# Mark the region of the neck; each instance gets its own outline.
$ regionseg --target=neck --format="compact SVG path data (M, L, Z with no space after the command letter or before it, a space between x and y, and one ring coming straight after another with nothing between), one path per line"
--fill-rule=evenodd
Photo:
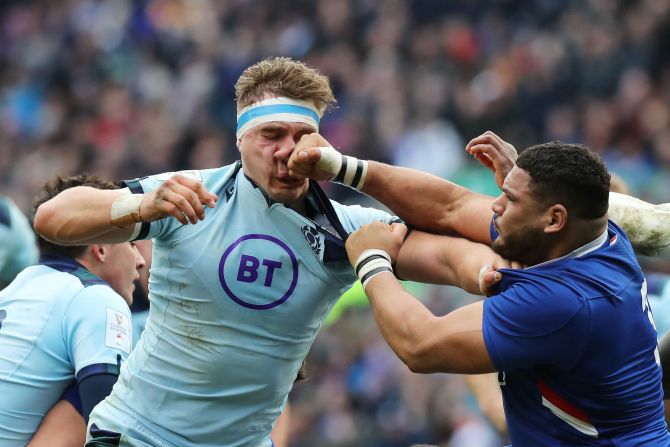
M597 219L581 220L574 221L561 238L548 252L548 256L542 262L562 257L591 242L600 237L607 228L607 215Z
M92 262L92 261L86 254L78 257L73 258L77 261L77 262L87 269L87 270L95 275L100 277L99 271L98 271L96 263Z
M304 216L309 217L308 214L308 206L307 201L305 197L303 197L303 198L293 202L288 203L284 204L289 208L295 211Z

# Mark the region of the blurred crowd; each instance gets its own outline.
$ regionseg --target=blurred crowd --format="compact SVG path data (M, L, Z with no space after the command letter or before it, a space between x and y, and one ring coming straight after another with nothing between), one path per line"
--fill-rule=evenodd
M602 154L611 170L627 180L633 194L654 202L670 202L670 2L655 0L449 0L112 0L5 0L0 3L0 192L13 198L27 213L38 187L52 175L90 171L115 180L168 171L219 166L236 160L234 82L245 67L266 56L286 55L306 61L331 78L339 105L322 120L322 134L345 153L425 170L485 192L496 194L491 177L466 156L463 147L468 140L489 128L520 148L551 139L583 143ZM405 446L413 442L428 442L455 447L498 445L495 434L483 423L457 376L418 377L407 372L380 338L367 312L350 312L319 336L309 360L310 379L295 390L294 446ZM451 289L428 288L427 298L440 313L447 302L459 302L459 294ZM340 200L355 200L345 188L332 191Z

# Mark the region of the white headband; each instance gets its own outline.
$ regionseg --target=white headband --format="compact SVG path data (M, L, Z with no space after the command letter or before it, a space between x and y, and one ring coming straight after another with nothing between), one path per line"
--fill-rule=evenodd
M239 140L245 132L251 128L261 124L277 121L304 123L312 126L318 131L320 119L320 113L312 103L308 101L298 100L282 97L261 100L241 109L237 115L237 126L236 137Z

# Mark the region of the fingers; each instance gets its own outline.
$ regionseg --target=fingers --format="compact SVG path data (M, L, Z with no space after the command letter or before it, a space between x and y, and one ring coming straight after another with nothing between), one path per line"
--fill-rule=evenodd
M472 139L466 146L466 151L471 155L476 156L479 154L484 154L493 159L499 156L511 157L516 155L516 151L512 145L506 142L496 134L490 131L488 131Z
M202 182L190 179L180 175L175 175L168 180L173 180L177 183L189 189L194 192L197 196L199 203L206 205L210 208L214 208L218 199L217 195L212 193L207 190Z
M487 131L482 134L472 139L466 146L466 149L469 153L472 147L481 144L485 144L501 146L507 144L505 141L492 131Z
M379 249L388 253L394 263L407 232L407 227L402 224L397 224L389 225L380 221L376 221L363 226L356 231L349 235L345 245L352 265L361 253L368 249Z
M494 270L505 269L522 269L526 266L519 262L503 258L498 256L493 262L492 266Z
M330 146L327 140L317 133L310 133L302 136L298 142L295 147L295 152L298 152L304 149L312 147L326 146Z
M408 231L408 227L404 224L400 223L395 223L391 224L391 232L397 237L398 237L402 240L404 240L406 236Z
M144 211L149 214L151 221L162 217L171 216L175 218L181 223L185 225L189 223L195 224L200 220L204 220L205 216L205 206L212 208L216 205L217 196L207 191L201 182L195 181L179 175L175 175L166 180L161 186L151 193L147 204L141 212L141 216L145 216Z
M524 269L528 266L517 261L512 261L510 262L511 266L508 268L515 269Z
M479 286L480 292L486 296L489 296L495 293L494 289L499 282L502 278L502 274L496 270L495 265L487 264L482 266L479 272Z

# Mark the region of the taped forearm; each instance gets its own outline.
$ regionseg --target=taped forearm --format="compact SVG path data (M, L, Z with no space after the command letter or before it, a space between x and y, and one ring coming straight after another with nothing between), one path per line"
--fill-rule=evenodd
M111 224L111 207L114 200L118 198L121 190L103 190L85 186L67 189L38 207L35 215L34 228L41 236L50 241L64 245L79 245L93 243L114 243L129 240L134 227L127 227L119 229Z
M658 253L670 244L670 204L654 205L627 195L611 192L609 198L609 218L623 228L636 251L643 254L650 255Z

